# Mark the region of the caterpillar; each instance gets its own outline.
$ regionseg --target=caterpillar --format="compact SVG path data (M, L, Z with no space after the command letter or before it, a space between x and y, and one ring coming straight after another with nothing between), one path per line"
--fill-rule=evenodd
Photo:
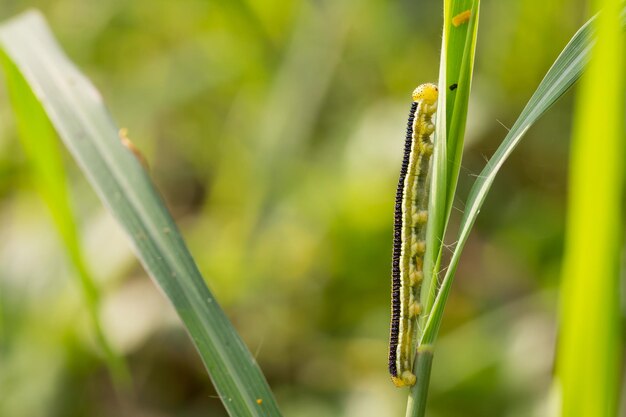
M469 20L471 16L471 10L466 10L456 15L452 18L452 23L454 27L458 27Z
M404 150L404 155L396 194L392 264L391 318L389 352L389 370L393 383L399 387L415 385L416 377L412 371L417 329L417 319L422 310L419 301L420 284L423 278L423 258L426 248L425 243L430 175L430 160L433 150L433 144L430 138L435 129L432 118L437 108L438 87L428 82L415 89L412 96L413 100L409 113Z

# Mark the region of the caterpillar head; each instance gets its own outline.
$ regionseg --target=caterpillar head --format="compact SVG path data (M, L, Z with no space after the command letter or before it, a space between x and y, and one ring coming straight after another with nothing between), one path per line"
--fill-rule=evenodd
M438 88L436 84L430 83L425 83L417 87L413 92L412 97L414 102L420 101L430 106L436 103L438 96Z

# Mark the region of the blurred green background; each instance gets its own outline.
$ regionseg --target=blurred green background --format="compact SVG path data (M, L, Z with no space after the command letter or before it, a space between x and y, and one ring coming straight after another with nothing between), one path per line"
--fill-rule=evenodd
M421 82L436 81L441 37L441 2L356 0L106 1L57 0L53 1L4 1L0 7L0 19L6 19L32 6L42 10L67 54L99 88L113 116L149 161L151 174L174 215L206 280L261 366L286 416L395 416L403 414L407 391L394 388L386 374L393 203L411 91ZM101 317L107 337L132 369L133 390L116 389L103 362L73 270L30 175L3 85L0 91L0 416L220 416L226 414L186 333L172 309L136 261L127 240L66 153L73 203L89 266L103 294ZM532 129L498 176L463 256L435 355L428 416L546 416L551 407L549 395L555 345L556 296L562 252L566 164L571 118L571 97L567 95ZM467 190L563 46L584 20L583 1L512 0L483 3L466 145L456 207L460 213Z

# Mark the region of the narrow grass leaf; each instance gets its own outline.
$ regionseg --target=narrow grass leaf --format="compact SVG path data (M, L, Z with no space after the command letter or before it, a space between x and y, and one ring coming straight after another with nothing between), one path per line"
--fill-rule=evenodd
M448 51L450 61L458 71L454 73L448 72L448 76L446 93L448 102L447 127L448 131L447 190L447 209L445 214L446 224L450 215L460 171L469 101L476 49L480 6L480 0L476 0L466 9L461 9L459 13L469 10L471 14L467 24L462 24L456 27L449 28L452 32L451 37L455 35L459 37L465 34L464 44L458 46L460 50L452 50ZM458 85L456 89L450 89L454 84Z
M143 265L174 306L192 338L226 409L233 416L276 416L280 414L272 394L258 366L208 289L165 206L146 173L133 154L121 144L117 128L111 119L98 92L67 58L56 43L42 17L37 12L29 12L5 24L0 27L0 46L20 72L43 107L54 127L103 202L127 232Z
M429 219L427 243L424 265L425 274L421 299L424 311L429 312L433 305L437 289L437 278L442 252L442 244L457 184L462 153L468 106L473 70L477 36L480 0L447 0L444 9L444 26L439 79L440 98L437 119L436 148L433 171L433 186L431 194L431 205L429 209L432 219ZM469 19L457 25L453 24L454 17L469 11ZM421 321L422 329L425 323L426 314Z

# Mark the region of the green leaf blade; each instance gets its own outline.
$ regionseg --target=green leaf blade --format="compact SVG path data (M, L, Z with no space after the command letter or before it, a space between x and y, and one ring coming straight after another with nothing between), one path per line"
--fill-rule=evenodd
M457 184L463 147L468 105L472 79L478 27L480 0L454 0L445 3L444 16L444 31L440 69L440 79L439 86L440 92L439 109L437 117L436 149L433 167L433 182L429 211L434 219L428 223L427 251L424 262L425 275L421 299L425 311L429 312L434 302L437 289L438 272L442 253L442 246ZM456 26L452 24L453 17L469 9L470 13L469 20ZM452 90L448 87L456 83L457 88ZM421 318L421 325L425 325L425 318Z
M560 389L562 417L608 417L617 415L621 342L620 317L620 262L623 237L622 200L623 196L624 124L624 37L618 19L622 1L604 0L593 2L602 10L593 23L598 34L587 71L582 77L577 93L571 145L565 247L560 295L561 309L556 381Z

